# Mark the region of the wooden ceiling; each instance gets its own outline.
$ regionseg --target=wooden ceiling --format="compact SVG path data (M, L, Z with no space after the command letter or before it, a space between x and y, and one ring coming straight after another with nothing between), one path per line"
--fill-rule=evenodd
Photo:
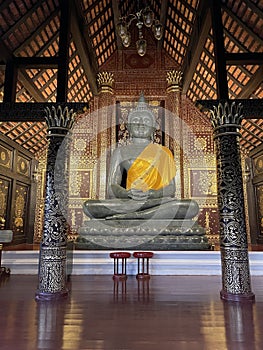
M67 102L87 102L97 93L96 76L99 70L117 50L124 50L116 33L116 27L120 17L136 11L137 6L146 5L144 1L91 0L1 0L0 5L0 102L14 100L21 103L32 102L56 102L58 98L57 84L59 67L63 67L63 55L59 52L62 15L68 1L69 1L70 23L68 81ZM219 95L216 76L215 43L213 36L215 31L213 12L210 8L212 2L208 0L178 0L156 1L152 0L147 2L164 27L164 38L156 45L168 54L183 71L183 92L194 103L198 100L206 100L223 98ZM228 91L228 99L263 99L263 0L221 0L221 9L225 54L219 53L219 60L225 59ZM46 127L43 121L3 121L0 115L0 131L37 155L46 143ZM245 150L250 151L261 143L263 121L255 116L255 119L243 119L241 147ZM16 75L15 91L8 90L5 81L12 81ZM220 19L220 10L217 17Z

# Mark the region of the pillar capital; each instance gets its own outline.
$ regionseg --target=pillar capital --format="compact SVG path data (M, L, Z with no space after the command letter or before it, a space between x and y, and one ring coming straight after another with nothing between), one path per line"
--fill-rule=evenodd
M182 71L173 69L167 72L167 76L166 78L168 85L167 90L166 88L167 93L176 92L180 92L182 88L182 78L183 76Z
M97 80L99 91L100 93L104 93L106 92L112 94L113 94L113 81L114 83L113 73L108 72L106 71L102 71L97 74Z
M214 138L218 137L225 134L232 134L239 135L239 131L241 127L241 122L243 118L243 106L239 103L227 101L219 102L219 104L210 109L210 117L211 123L214 129Z
M66 106L63 111L60 105L58 107L52 106L51 109L48 107L45 108L45 114L46 112L45 118L48 128L48 133L47 137L54 136L60 137L64 137L73 126L75 119L76 114L72 109L70 110Z

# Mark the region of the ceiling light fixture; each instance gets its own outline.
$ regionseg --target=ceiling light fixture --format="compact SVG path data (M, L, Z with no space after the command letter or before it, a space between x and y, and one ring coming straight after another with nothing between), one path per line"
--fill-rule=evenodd
M122 40L123 47L129 47L131 43L131 33L129 32L129 28L132 22L136 19L136 25L138 29L138 40L136 41L136 45L137 51L140 56L144 56L146 53L147 43L143 36L142 28L144 24L147 28L152 28L154 35L157 40L161 40L163 33L163 27L159 20L155 19L153 11L148 6L138 11L134 14L130 14L127 16L119 18L121 19L117 26L117 30L118 34Z

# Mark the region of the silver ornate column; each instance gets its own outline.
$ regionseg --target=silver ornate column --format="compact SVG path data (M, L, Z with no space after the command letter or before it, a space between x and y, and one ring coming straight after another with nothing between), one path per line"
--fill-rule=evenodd
M242 116L242 106L238 104L227 102L221 103L211 111L211 120L214 130L214 139L216 147L217 166L218 205L220 217L220 241L222 272L222 281L223 287L220 294L222 299L230 301L253 301L255 297L251 290L246 227L245 222L245 214L241 162L239 145L239 141Z
M36 292L36 300L52 300L66 297L68 293L66 282L67 278L66 265L67 241L67 231L68 227L66 218L68 191L68 171L66 162L67 158L67 150L69 142L68 133L73 126L75 115L72 110L69 111L67 107L64 110L59 106L56 111L55 107L46 109L46 120L48 127L48 132L49 144L47 158L45 203L43 233L40 249L39 268L39 280L38 289Z

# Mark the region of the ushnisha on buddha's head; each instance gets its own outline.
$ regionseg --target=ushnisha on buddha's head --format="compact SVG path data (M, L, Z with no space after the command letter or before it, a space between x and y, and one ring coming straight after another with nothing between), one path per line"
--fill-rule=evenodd
M128 116L128 123L127 128L132 139L133 138L144 138L151 139L153 136L153 134L156 129L156 123L154 114L148 106L147 102L146 102L143 94L142 93L139 99L137 107L130 112Z

